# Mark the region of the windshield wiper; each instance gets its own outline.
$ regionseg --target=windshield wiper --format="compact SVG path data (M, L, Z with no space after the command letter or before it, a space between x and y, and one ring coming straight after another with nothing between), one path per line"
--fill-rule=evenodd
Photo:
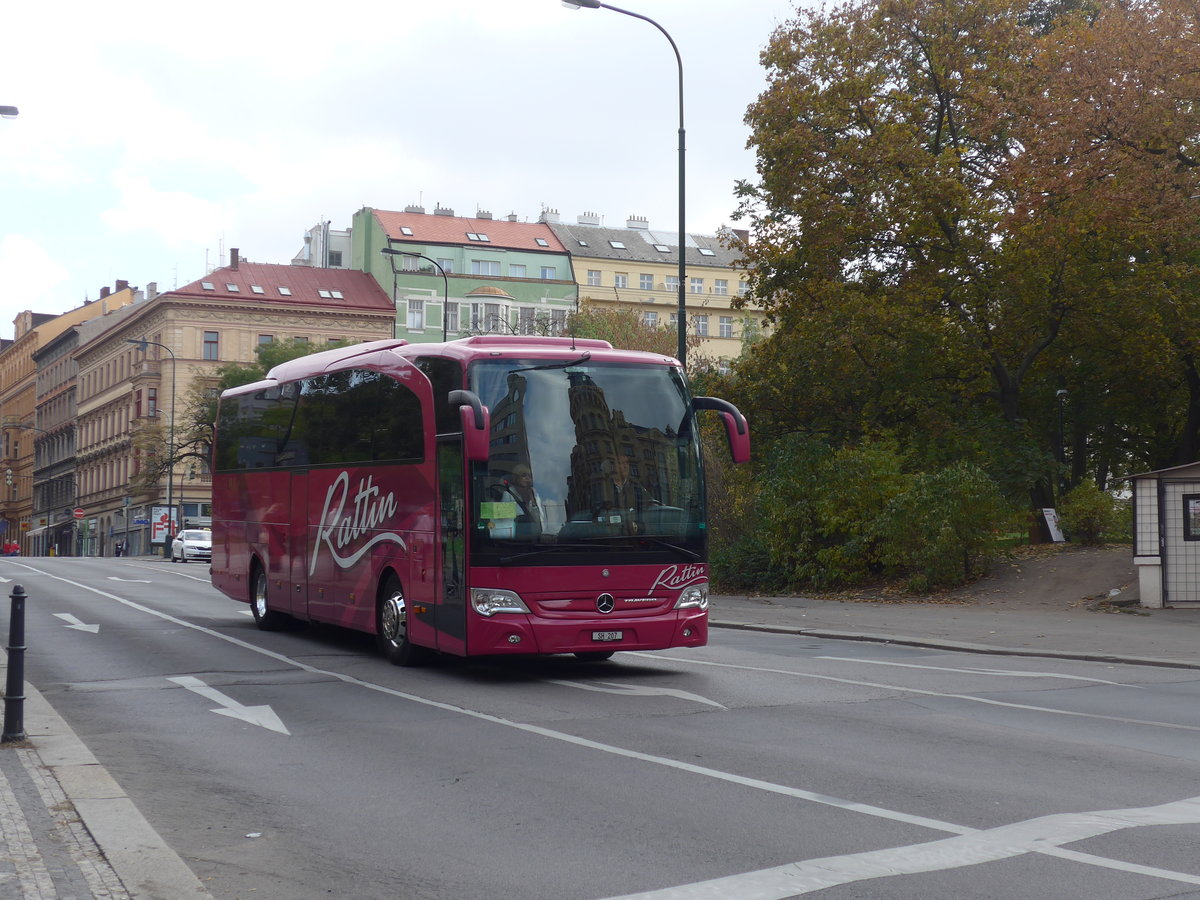
M578 359L567 361L561 361L526 367L509 370L509 374L530 371L544 370L563 369L589 361L591 356L590 351L585 351Z
M505 557L500 557L498 561L502 565L506 565L535 556L566 550L595 550L595 545L574 543L576 544L549 544L534 550L524 552Z

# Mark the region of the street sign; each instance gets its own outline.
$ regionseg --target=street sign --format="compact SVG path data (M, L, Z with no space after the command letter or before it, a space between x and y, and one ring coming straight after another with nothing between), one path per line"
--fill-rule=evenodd
M73 512L74 518L78 520L84 518L85 513L82 508L75 508Z

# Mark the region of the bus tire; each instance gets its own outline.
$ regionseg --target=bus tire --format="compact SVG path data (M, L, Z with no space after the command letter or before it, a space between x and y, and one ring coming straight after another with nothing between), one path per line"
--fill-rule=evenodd
M268 579L262 566L256 564L252 571L252 589L250 601L251 609L256 625L260 630L269 631L279 630L286 625L289 617L285 614L270 609L268 605Z
M613 656L615 651L584 651L575 653L576 658L585 662L600 662L609 660Z
M376 637L381 654L394 665L407 667L420 665L427 661L429 654L427 649L412 644L408 637L408 606L400 583L396 575L390 575L385 579L379 594L376 613Z

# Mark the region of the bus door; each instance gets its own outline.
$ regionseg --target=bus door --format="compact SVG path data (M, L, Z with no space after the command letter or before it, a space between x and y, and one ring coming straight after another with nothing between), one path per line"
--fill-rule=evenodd
M438 648L442 651L461 655L466 653L466 617L465 552L466 548L465 517L465 475L461 435L439 437L437 448L437 470L440 531L439 537L440 573L439 582L440 602L436 619L438 634Z
M309 619L308 554L309 534L312 529L310 525L307 498L310 470L302 469L291 472L289 491L290 503L289 531L287 539L288 579L287 583L292 615L303 621Z

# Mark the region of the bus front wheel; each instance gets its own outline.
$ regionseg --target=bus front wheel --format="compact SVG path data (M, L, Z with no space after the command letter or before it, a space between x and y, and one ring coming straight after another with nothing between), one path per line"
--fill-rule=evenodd
M382 654L389 662L399 666L413 666L422 664L428 658L428 651L424 648L413 645L408 636L408 605L399 581L395 576L389 576L383 585L377 607L376 624L377 641Z
M268 581L264 569L256 565L253 571L253 579L251 599L251 608L254 620L259 629L267 631L280 630L286 623L288 618L285 614L272 610L268 606Z

